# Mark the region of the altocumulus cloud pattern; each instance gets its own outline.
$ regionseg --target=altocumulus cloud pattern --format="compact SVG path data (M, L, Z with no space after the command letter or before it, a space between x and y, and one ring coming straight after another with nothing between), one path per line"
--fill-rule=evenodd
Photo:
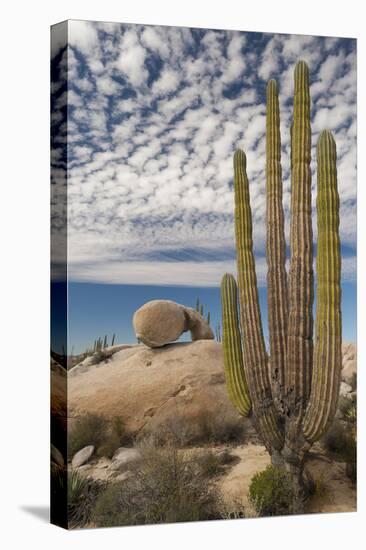
M68 48L54 42L52 88L54 142L52 150L54 184L65 185L66 167L68 179L68 255L70 280L85 282L217 286L224 272L235 272L233 221L232 156L238 146L246 151L253 214L255 247L259 285L265 285L265 87L268 79L274 77L279 83L280 95L285 214L289 220L290 190L289 166L294 64L301 58L309 64L311 76L313 151L313 199L315 207L316 191L315 145L320 131L327 128L333 132L337 143L339 188L341 203L341 225L343 281L354 281L356 272L356 40L347 39L195 29L70 21ZM314 236L316 241L316 221L314 208Z

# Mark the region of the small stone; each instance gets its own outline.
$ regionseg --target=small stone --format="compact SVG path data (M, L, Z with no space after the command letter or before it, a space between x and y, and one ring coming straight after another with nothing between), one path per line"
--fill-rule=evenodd
M93 445L89 445L80 450L76 453L72 459L72 466L73 468L77 468L81 466L86 463L90 459L94 452L94 447Z

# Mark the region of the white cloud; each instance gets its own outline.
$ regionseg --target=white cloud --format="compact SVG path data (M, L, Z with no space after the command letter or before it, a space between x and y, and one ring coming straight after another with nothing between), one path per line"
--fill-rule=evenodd
M227 49L228 60L228 64L223 73L222 78L223 83L229 83L239 78L243 72L246 66L244 57L241 53L246 41L244 36L241 34L235 34L232 39L231 39Z
M165 69L160 76L158 80L154 82L153 89L153 93L160 95L164 95L173 91L177 89L179 82L179 78L178 74L174 71L170 69Z
M141 38L142 43L154 52L160 55L161 57L166 58L169 56L170 51L166 41L164 40L164 36L163 32L157 30L151 27L146 27L142 33Z
M173 28L114 25L104 28L108 36L101 40L103 26L73 22L69 67L63 58L63 70L68 69L71 86L68 97L60 92L56 81L53 86L59 108L67 102L72 106L68 123L69 165L69 235L70 275L80 280L153 283L162 282L177 284L217 284L224 270L234 270L233 192L230 183L233 177L232 154L239 146L246 151L253 217L255 251L263 258L258 263L258 278L265 285L265 263L263 259L265 239L265 106L263 102L263 80L276 76L280 88L282 157L287 238L290 200L290 182L289 163L294 64L298 57L308 60L311 73L313 102L312 139L314 206L316 186L315 146L320 131L326 127L333 131L337 142L339 189L341 200L341 233L343 242L354 248L356 232L356 101L355 52L337 48L337 40L281 35L266 38L254 49L244 34L221 31L207 31L194 41L194 30ZM227 87L242 85L233 99L226 97ZM61 151L54 149L54 162L61 163ZM54 124L61 124L60 116L53 115ZM344 267L347 278L353 269ZM82 53L86 62L74 53ZM314 211L314 236L316 231Z
M95 24L85 21L72 20L68 22L68 36L69 44L75 47L79 50L85 55L92 57L96 50L99 46L98 35Z
M147 80L148 73L144 65L146 54L146 52L139 42L137 34L134 30L127 30L122 37L121 46L121 52L117 61L116 66L119 69L125 74L133 86L140 86Z
M113 79L107 76L98 79L97 82L97 86L98 92L107 96L110 96L116 94L120 87L118 85Z

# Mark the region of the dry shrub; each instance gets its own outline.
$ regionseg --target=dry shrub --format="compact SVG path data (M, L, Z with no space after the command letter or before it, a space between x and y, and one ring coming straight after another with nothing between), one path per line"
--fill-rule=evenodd
M153 438L156 445L162 446L172 443L181 447L204 444L237 443L242 443L245 441L246 429L245 421L240 416L230 412L210 411L206 409L202 409L193 414L189 415L178 414L165 420L159 424L148 428L141 434L141 438L148 437Z
M193 417L192 420L196 435L194 443L200 443L204 442L215 443L225 443L232 442L243 443L245 438L245 424L241 416L228 412L201 410Z
M357 454L356 431L356 408L354 407L344 414L349 417L349 421L345 423L335 420L332 425L321 441L324 447L329 451L335 454L338 458L346 463L346 473L352 482L352 483L356 483L357 479Z
M73 470L68 473L67 486L67 497L68 523L70 528L79 528L84 526L90 521L92 512L98 495L104 486L102 482L94 480L90 478L84 478L80 476L76 470Z
M227 450L220 452L215 452L211 450L205 450L197 455L197 460L203 474L209 478L215 477L224 473L227 465L231 464L237 459Z
M178 450L176 446L170 445L164 448L157 447L146 441L140 447L142 459L132 466L130 477L125 481L112 484L98 497L94 510L92 518L98 527L110 526L207 520L220 518L220 498L217 492L207 481L207 474L194 456L186 452Z
M68 454L70 458L79 450L88 445L94 445L97 456L105 456L110 458L118 447L125 445L131 444L132 439L131 434L126 430L122 417L115 417L109 421L104 417L99 415L89 413L78 418L69 435L68 440Z
M324 447L329 451L333 453L341 454L347 445L348 435L346 430L342 423L336 420L333 423L329 429L323 437L321 441Z

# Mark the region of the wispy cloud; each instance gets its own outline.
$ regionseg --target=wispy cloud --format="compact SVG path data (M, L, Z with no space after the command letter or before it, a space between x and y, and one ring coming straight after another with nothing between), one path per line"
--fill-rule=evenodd
M97 23L70 21L69 26L69 47L67 52L54 51L59 67L59 77L68 69L69 89L67 96L56 76L53 84L54 100L68 117L68 196L69 274L72 280L108 282L217 285L224 271L234 270L233 227L232 154L239 146L246 151L254 225L255 250L259 258L263 258L265 237L265 86L268 78L277 77L280 89L284 198L287 219L289 214L290 194L289 157L294 65L299 57L308 61L311 73L313 148L313 197L315 206L316 190L315 145L322 128L333 130L337 142L339 186L341 201L341 238L355 256L356 236L356 52L354 40L288 35L280 35ZM62 141L53 148L53 165L62 173L65 161L61 153ZM65 118L57 114L53 122L60 136L65 129ZM354 278L354 258L343 263L352 266L344 270L345 279ZM265 284L265 261L258 259L258 279ZM314 232L316 237L316 220L314 211Z

